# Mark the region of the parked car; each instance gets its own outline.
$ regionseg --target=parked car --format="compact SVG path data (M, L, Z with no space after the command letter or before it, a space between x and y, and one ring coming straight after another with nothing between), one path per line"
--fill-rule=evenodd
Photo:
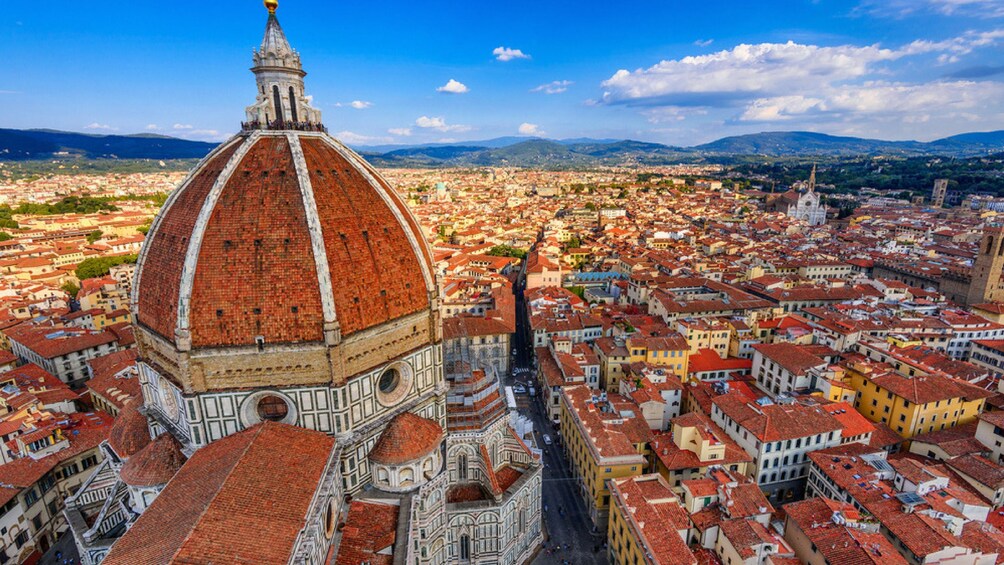
M546 445L550 445L553 443L551 437L547 434L546 434L541 437Z
M513 386L513 392L516 394L524 394L528 391L527 390L524 386L520 385L517 385Z

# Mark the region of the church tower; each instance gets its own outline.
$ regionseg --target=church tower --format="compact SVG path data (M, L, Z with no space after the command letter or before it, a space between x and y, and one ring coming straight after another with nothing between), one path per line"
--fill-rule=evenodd
M992 226L984 229L984 233L979 246L978 253L973 265L970 284L966 298L967 305L1004 300L1004 287L1001 280L1004 269L1004 226Z

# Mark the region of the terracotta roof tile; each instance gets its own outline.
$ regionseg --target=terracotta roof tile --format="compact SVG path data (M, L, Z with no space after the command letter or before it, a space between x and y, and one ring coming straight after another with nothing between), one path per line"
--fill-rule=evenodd
M370 460L380 464L395 465L406 463L427 455L439 447L444 436L443 428L437 423L410 412L403 412L389 422L369 454Z
M116 543L104 561L108 565L157 565L170 562L189 563L285 563L289 561L295 540L304 525L307 511L329 459L334 440L323 433L272 422L265 422L212 443L196 451L151 505Z
M137 487L148 487L167 484L183 465L187 458L182 452L180 443L169 433L163 433L142 449L130 457L120 470L120 477L126 484Z

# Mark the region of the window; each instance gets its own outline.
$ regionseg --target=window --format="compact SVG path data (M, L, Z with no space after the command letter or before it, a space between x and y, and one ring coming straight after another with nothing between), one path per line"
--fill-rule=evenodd
M282 421L288 415L289 409L284 399L275 395L265 395L258 401L256 409L258 415L262 420L277 421Z
M459 545L459 552L461 560L470 560L470 537L464 533L460 538Z

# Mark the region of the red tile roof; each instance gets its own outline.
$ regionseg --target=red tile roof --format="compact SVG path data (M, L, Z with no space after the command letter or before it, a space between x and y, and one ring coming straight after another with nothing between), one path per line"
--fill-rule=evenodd
M155 230L151 231L146 243L146 254L142 267L142 292L138 293L139 322L149 327L161 335L173 341L176 327L178 302L182 267L190 238L203 205L215 181L240 144L239 141L220 147L198 170L193 172L184 186L177 189L174 204L161 210Z
M323 433L273 422L265 422L209 444L196 451L151 505L116 543L104 561L108 565L158 565L164 563L285 563L289 561L295 540L305 523L306 514L327 464L335 440Z
M370 460L379 464L396 465L410 462L427 455L438 448L444 436L444 431L438 423L427 419L410 412L403 412L394 418L386 427L377 442L369 453Z
M33 326L25 324L6 331L9 337L46 359L51 359L118 341L117 337L114 333L106 331L96 331L73 328L62 328L39 326Z
M394 559L392 554L384 554L378 553L392 547L395 542L400 509L398 505L356 500L351 503L341 534L337 557L334 562L335 565L359 565L365 563L372 565L391 565Z
M880 532L871 532L835 523L833 517L835 512L839 512L846 518L860 514L852 505L825 498L811 498L788 504L783 507L789 520L794 523L811 542L828 562L850 565L906 565L906 561Z
M214 209L208 211L191 290L189 322L193 347L251 345L259 335L270 343L322 341L324 319L311 231L292 151L286 136L266 135L253 142L221 190ZM314 137L299 138L312 189L327 266L334 289L333 300L342 337L429 308L429 293L422 270L432 271L431 257L421 229L397 194L365 162L353 163L325 140ZM181 271L209 191L234 152L230 145L195 172L151 232L147 252L139 271L138 321L173 342L179 297Z
M138 411L140 400L129 401L116 418L109 437L109 446L121 457L126 458L140 451L151 442L147 419Z
M129 458L120 470L120 477L126 484L136 487L149 487L157 485L163 485L170 481L182 466L187 459L181 450L181 445L171 433L162 433L144 448Z
M760 406L750 402L744 395L734 392L712 398L713 402L730 418L762 441L768 442L805 437L841 430L841 424L832 416L818 406L809 406L796 403L792 404Z

